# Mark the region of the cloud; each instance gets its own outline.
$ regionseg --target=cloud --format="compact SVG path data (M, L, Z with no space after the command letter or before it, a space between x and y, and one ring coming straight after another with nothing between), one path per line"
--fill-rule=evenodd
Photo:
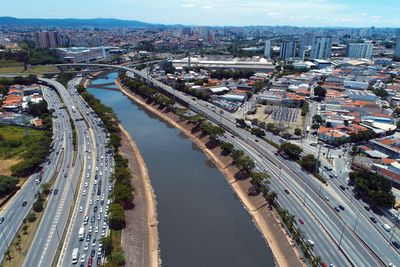
M214 8L210 5L204 5L200 7L203 9L210 9Z
M195 7L195 4L193 3L186 3L179 5L183 8L190 8Z

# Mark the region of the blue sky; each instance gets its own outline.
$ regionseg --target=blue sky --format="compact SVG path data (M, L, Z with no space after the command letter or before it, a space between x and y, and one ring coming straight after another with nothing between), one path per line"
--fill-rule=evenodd
M310 26L381 26L400 27L400 0L62 0L16 0L12 1L0 0L0 16L7 16L37 18L87 18L110 17L122 19L142 20L146 22L172 24L221 25L287 25Z

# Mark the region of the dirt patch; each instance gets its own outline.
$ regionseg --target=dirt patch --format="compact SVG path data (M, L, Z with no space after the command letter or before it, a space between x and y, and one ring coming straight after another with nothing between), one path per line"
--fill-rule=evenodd
M22 159L13 158L12 159L0 160L0 174L8 176L11 176L11 166L12 166L20 162L21 160Z
M225 176L230 185L254 220L256 225L266 240L272 251L278 266L305 266L293 245L293 241L289 238L277 216L273 211L269 209L265 199L260 195L254 195L249 194L251 186L249 179L239 180L235 178L239 170L235 167L231 165L231 158L223 155L221 149L218 147L210 149L207 145L209 141L208 137L201 137L200 134L192 131L193 125L173 114L163 111L152 105L147 104L144 100L130 91L122 87L118 80L115 82L122 92L137 103L171 124L175 127L180 129L184 134L190 138L204 151L207 156L220 170Z

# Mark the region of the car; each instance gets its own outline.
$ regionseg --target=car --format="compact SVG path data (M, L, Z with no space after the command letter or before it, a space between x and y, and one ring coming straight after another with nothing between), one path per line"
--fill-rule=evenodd
M93 204L93 200L91 198L89 201L89 205L92 205Z
M99 213L102 213L103 212L103 208L101 206L99 209Z
M4 217L1 217L0 220L0 224L4 221Z
M88 216L85 216L84 220L84 224L85 226L88 222Z
M99 214L98 213L97 220L100 220L101 219L101 215ZM93 215L93 217L94 217L94 216Z
M99 193L96 197L96 201L99 201L100 199Z
M101 176L104 174L100 171L99 174Z
M27 205L27 201L25 201L22 203L22 207L25 207Z
M335 211L340 212L340 208L339 208L335 206L335 208L334 206Z
M370 219L373 223L377 223L377 221L375 217L370 217Z
M327 201L329 201L329 198L326 196L322 197Z
M84 185L86 187L88 187L88 182L85 182Z
M88 231L90 234L92 231L92 226L89 226Z
M89 232L86 237L86 241L89 242L90 242L91 238L91 234Z
M341 205L337 206L342 210L345 210L345 208Z
M284 191L286 194L290 194L289 190L285 189Z
M97 241L95 237L92 242L92 247L95 247L97 243Z
M91 222L94 223L95 222L95 218L94 214L91 218Z
M101 233L102 236L105 236L105 230L103 229Z
M396 241L392 241L393 246L397 249L400 249L400 244Z
M86 196L86 192L85 188L82 192L83 197L85 194Z
M101 248L99 244L98 253L98 255L101 255L102 253L102 246Z
M83 250L86 251L89 249L89 242L85 242L85 244Z
M308 244L311 244L309 245L313 246L316 244L310 239L307 240Z
M94 257L96 253L94 249L92 249L91 252L90 256L91 254L91 257Z
M370 207L366 206L364 206L364 207L366 211L370 211Z
M97 259L96 263L98 266L101 265L101 257L97 257Z
M85 263L86 259L86 254L83 254L81 257L80 261L81 263Z
M55 189L53 193L55 194L53 195L57 195L59 190L57 189Z
M339 185L340 189L345 190L346 189L345 186L341 185L340 186Z
M94 180L94 185L98 184L97 183L97 180Z
M299 223L303 225L304 224L304 220L300 218L299 220L298 218Z
M97 212L97 208L98 210L97 206L94 206L94 207L93 211L96 212Z
M391 228L388 224L382 224L382 227L386 230L384 231L390 232Z
M64 178L68 178L66 177L68 176L66 172L64 175Z
M109 189L108 190L109 192L112 191L112 185L109 185Z

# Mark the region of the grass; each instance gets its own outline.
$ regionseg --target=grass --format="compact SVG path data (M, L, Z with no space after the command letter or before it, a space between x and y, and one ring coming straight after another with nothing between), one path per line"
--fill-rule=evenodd
M113 251L117 250L121 248L121 244L122 230L116 230L112 229L110 230L110 234L112 241L113 246Z
M44 213L44 209L41 213L36 213L37 218L34 222L30 222L26 221L26 223L22 224L16 235L11 243L9 248L11 259L9 259L5 255L1 266L5 267L9 267L22 266L26 256L29 250L35 235L39 226ZM25 233L23 228L26 224L28 228ZM18 237L19 234L20 240Z
M42 65L40 66L32 66L26 71L24 72L29 73L37 74L40 73L53 73L53 72L57 73L61 71L55 66L53 65Z
M22 62L18 62L14 60L10 60L0 59L0 72L1 74L14 73L19 73L34 74L60 72L60 71L56 66L52 65L45 65L31 66L26 70L24 69L24 65Z
M13 158L18 157L25 151L29 150L30 144L40 142L44 137L47 131L37 130L33 129L7 125L0 125L0 136L3 136L4 141L0 141L0 163L2 159L9 159ZM27 135L24 134L27 133Z

